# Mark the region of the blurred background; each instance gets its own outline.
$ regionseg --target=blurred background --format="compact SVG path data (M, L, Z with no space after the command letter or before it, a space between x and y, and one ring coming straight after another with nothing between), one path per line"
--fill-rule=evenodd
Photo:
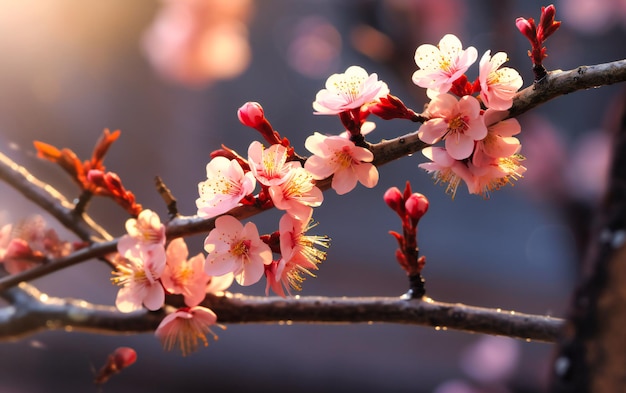
M119 174L141 204L166 216L166 209L152 183L159 174L177 198L181 214L194 215L198 181L203 181L210 152L224 144L244 154L258 134L238 123L236 109L247 101L260 101L274 127L305 155L304 141L312 132L341 133L339 118L313 115L312 102L328 76L355 64L377 74L407 105L419 111L427 101L425 91L411 83L415 49L422 43L436 44L445 33L452 33L480 53L505 51L527 86L533 82L527 42L514 26L516 16L539 18L541 1L384 0L202 0L136 1L4 0L0 5L0 150L72 199L79 191L58 167L35 158L33 139L71 149L86 160L103 128L123 131L104 162L108 169ZM602 194L610 134L623 107L624 88L612 86L564 96L520 117L522 150L528 172L516 185L493 193L488 201L467 193L462 185L454 201L416 165L427 160L419 153L379 168L381 180L373 190L360 186L343 197L327 191L324 204L313 212L319 224L312 232L331 236L333 242L316 278L308 278L300 295L345 296L399 296L407 290L407 279L393 257L396 244L387 231L401 229L396 216L381 199L388 186L403 188L406 181L430 199L430 210L420 223L419 246L427 261L424 273L428 295L437 300L563 317L579 270L590 215ZM124 345L137 349L138 362L108 382L101 392L184 392L329 391L471 393L541 392L545 387L553 345L414 326L374 325L230 325L211 346L187 357L165 352L153 334L107 336L69 332L43 332L17 342L0 342L0 391L4 393L49 392L98 392L91 380L112 349ZM626 3L622 0L571 0L554 2L563 27L548 41L547 69L567 69L625 58ZM113 304L118 289L110 284L110 268L94 260L33 282L52 296L77 297L103 304ZM1 183L1 224L43 212ZM124 234L125 212L108 200L94 200L88 212L115 236ZM372 143L416 130L415 123L375 119L378 128L367 138ZM253 219L265 234L276 229L280 213L268 211ZM232 286L231 291L263 295L265 282L249 287ZM192 255L201 251L202 236L187 238ZM478 74L477 63L467 72L472 79ZM48 220L66 239L72 236Z

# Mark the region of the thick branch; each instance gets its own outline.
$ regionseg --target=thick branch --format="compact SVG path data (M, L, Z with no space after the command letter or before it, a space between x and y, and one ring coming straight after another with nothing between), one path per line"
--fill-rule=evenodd
M431 300L406 300L398 298L369 297L364 298L295 297L286 299L275 297L257 297L240 295L218 296L209 295L204 303L218 315L219 322L224 324L275 323L390 323L427 326L445 330L450 329L470 332L505 336L535 341L554 342L562 324L562 320L547 316L531 315L509 311L438 302ZM164 316L163 311L155 312L141 311L127 314L121 313L111 306L94 305L81 300L53 298L41 293L30 285L22 283L18 287L10 289L5 295L14 305L0 309L0 340L16 340L42 330L60 329L92 332L102 334L120 334L153 332Z
M34 176L27 170L13 161L8 157L0 152L0 178L18 191L27 198L55 217L58 221L73 232L84 241L111 240L112 236L107 233L103 228L98 225L86 214L75 214L73 205L61 194L54 188ZM95 239L91 237L95 232L101 239Z

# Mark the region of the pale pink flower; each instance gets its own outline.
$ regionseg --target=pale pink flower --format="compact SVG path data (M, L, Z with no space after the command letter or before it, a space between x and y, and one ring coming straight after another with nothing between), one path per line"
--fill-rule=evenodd
M359 108L363 105L378 101L380 97L388 96L389 90L386 83L378 80L378 76L374 73L370 75L362 68L358 66L351 66L342 74L333 74L327 80L325 86L326 88L319 91L313 104L316 114L332 115Z
M521 145L519 140L512 136L520 133L521 127L518 121L512 117L495 123L488 126L488 133L486 137L476 143L475 149L472 158L472 163L476 166L481 166L488 165L492 162L494 158L508 157L519 152ZM492 110L488 110L485 114L485 123L490 124L493 113Z
M466 159L472 154L474 147L474 141L483 139L488 133L481 113L480 104L477 99L471 96L464 96L457 100L452 94L440 94L430 101L426 113L430 119L421 126L418 132L419 139L427 143L432 144L444 139L446 149L451 157L458 160Z
M282 286L284 286L290 295L290 288L297 290L301 290L301 284L305 278L302 273L312 277L316 276L311 272L318 269L317 265L326 259L326 252L315 247L317 246L327 248L329 244L329 238L326 236L321 236L305 235L307 231L315 226L312 221L310 216L303 220L297 220L285 213L279 222L280 244L281 258L271 270L268 279L268 286L266 293L270 286L274 292L281 296L285 296Z
M370 189L377 184L379 177L377 169L371 162L373 158L372 152L365 148L356 146L353 142L340 136L326 136L316 132L306 139L305 146L313 155L305 163L304 168L312 174L314 179L321 180L333 175L331 187L340 195L347 193L356 187L357 181Z
M276 208L284 210L295 218L300 219L310 216L313 207L320 206L323 200L323 195L321 190L315 186L313 176L309 171L304 168L300 167L291 170L283 183L269 187L269 194Z
M481 88L480 96L485 106L492 109L499 110L508 110L512 105L513 98L518 90L523 85L523 81L520 75L515 69L507 67L499 68L503 63L507 61L507 55L503 52L498 52L491 58L489 49L483 56L480 61L479 80Z
M137 218L131 218L127 220L125 226L128 234L123 236L118 240L117 249L120 254L125 257L131 255L135 257L143 259L146 264L158 266L165 264L165 244L166 238L165 231L165 227L161 222L158 214L146 208L140 212Z
M423 163L418 166L424 169L434 177L436 183L447 184L446 191L454 198L459 185L462 180L469 184L473 182L473 175L466 164L462 161L456 160L447 153L446 149L438 147L428 147L422 150L423 155L430 159L433 162Z
M148 309L153 311L159 309L163 306L165 298L165 293L163 288L159 279L161 276L165 267L165 259L160 263L155 263L155 261L148 262L129 253L125 256L116 253L116 258L112 261L117 269L112 273L116 276L111 281L122 287L118 292L116 299L116 306L119 311L126 313L135 311L141 309L142 304Z
M203 300L206 294L205 290L208 282L211 278L204 272L204 267L205 257L200 253L188 260L188 249L185 241L181 238L174 238L168 245L166 251L166 266L162 275L161 280L165 289L169 292L175 294L183 294L186 306L196 306Z
M206 166L207 180L198 184L199 198L196 199L197 213L200 217L213 217L227 212L238 205L241 200L247 195L253 192L256 186L256 181L252 173L248 172L244 173L243 169L236 159L230 160L225 157L219 156L212 159Z
M4 263L4 268L8 273L13 274L21 272L32 268L42 263L47 258L56 258L66 256L73 250L73 246L69 242L60 240L55 230L47 227L46 223L43 217L39 215L33 215L15 224L6 224L0 230L0 263Z
M476 61L478 53L474 47L469 47L465 50L462 50L462 44L458 38L451 34L447 34L440 41L438 46L427 44L420 45L417 49L415 55L415 62L420 69L414 72L412 79L415 84L421 87L433 90L439 93L445 93L449 91L454 81L463 75L472 64Z
M201 344L206 347L208 344L207 335L210 333L215 341L219 337L209 328L212 326L224 327L217 324L217 316L213 311L207 308L198 306L187 308L181 308L166 316L159 325L155 332L156 337L160 340L164 348L169 351L176 347L180 350L184 357L197 350Z
M269 246L260 239L256 225L250 221L244 225L234 217L226 215L218 217L215 222L215 227L209 234L205 240L204 247L208 254L205 263L205 272L210 276L219 276L234 272L235 280L241 285L250 285L256 283L263 276L264 266L272 262L272 252Z
M288 154L288 150L284 145L275 144L266 149L260 142L254 140L249 147L248 152L248 161L251 172L258 181L262 184L268 186L276 185L284 182L287 175L293 169L301 166L300 162L294 161L287 162Z
M468 168L472 175L471 180L467 182L468 188L470 194L477 194L482 196L487 199L491 191L497 190L506 184L510 184L522 177L526 168L519 163L524 159L521 155L516 154L509 157L494 158L490 164L486 165L476 166L470 162Z

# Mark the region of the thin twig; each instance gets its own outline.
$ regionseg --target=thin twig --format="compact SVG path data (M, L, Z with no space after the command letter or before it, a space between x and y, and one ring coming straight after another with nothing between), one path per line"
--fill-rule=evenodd
M63 225L74 233L80 238L85 241L111 240L112 236L105 230L97 224L86 214L76 214L74 210L75 206L53 187L37 178L24 168L16 163L4 154L0 152L0 179L6 182L28 199L49 213L54 217ZM94 233L98 238L93 237Z

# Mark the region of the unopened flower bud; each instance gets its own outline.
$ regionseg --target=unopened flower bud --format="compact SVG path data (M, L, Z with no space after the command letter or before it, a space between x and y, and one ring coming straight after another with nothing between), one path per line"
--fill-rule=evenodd
M404 216L404 203L403 196L400 190L396 187L391 187L384 194L383 198L385 202L392 210L396 211L399 215Z
M405 203L406 214L410 217L415 225L427 211L429 206L429 202L427 198L423 194L417 193L412 193Z
M536 27L533 18L527 19L520 17L516 19L516 26L521 33L531 41L531 43L536 41Z
M263 109L261 105L257 102L248 102L241 106L238 110L238 117L241 123L246 126L253 128L259 128L264 123L265 117Z

